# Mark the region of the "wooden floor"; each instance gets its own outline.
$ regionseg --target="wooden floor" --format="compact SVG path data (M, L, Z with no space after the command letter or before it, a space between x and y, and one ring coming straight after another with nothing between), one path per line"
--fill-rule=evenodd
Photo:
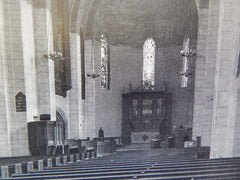
M144 146L140 144L129 147L120 149L113 154L85 161L70 163L51 168L46 168L42 171L33 171L28 174L13 174L11 179L85 179L165 179L163 180L172 179L187 179L191 180L202 179L240 179L240 158L208 159L196 159L196 150L192 149L160 149L140 148Z

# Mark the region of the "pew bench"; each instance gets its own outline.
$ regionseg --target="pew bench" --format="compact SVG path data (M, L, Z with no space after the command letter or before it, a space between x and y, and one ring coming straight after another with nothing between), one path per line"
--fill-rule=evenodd
M47 179L56 178L82 178L80 179L90 178L88 179L95 178L105 177L112 178L122 178L120 179L129 178L147 178L168 179L172 179L177 178L175 179L185 178L185 179L194 177L195 178L199 177L203 178L216 177L227 176L231 175L235 176L237 172L239 176L239 169L239 163L234 165L230 163L225 165L224 164L216 166L213 164L209 166L202 163L199 167L193 167L194 163L186 166L186 163L183 168L179 168L179 164L177 163L173 166L169 166L157 167L157 164L154 164L151 166L148 165L142 168L135 168L137 167L129 168L124 167L120 168L112 168L104 170L100 168L99 170L92 170L91 168L87 169L89 170L83 169L83 171L79 170L64 171L64 170L57 172L46 172L33 174L19 175L14 177L24 177L34 179L44 179L49 178Z
M101 156L100 157L110 153L114 153L112 152L116 151L117 144L120 145L121 145L121 137L103 137L101 138L94 138L93 140L94 144L94 148L96 149L97 156Z
M68 149L66 150L67 154L80 153L81 151L81 141L78 139L65 139L64 142L64 146Z
M139 178L152 179L192 179L190 178L199 179L206 179L226 177L236 177L240 175L240 165L239 158L214 159L210 160L209 159L199 160L176 160L176 154L170 162L168 156L164 161L161 159L153 158L150 162L148 157L146 163L140 159L134 159L134 161L128 158L119 158L120 154L119 155L115 154L116 161L109 161L108 156L104 158L97 159L92 161L82 161L77 163L71 164L64 164L64 157L60 158L62 165L41 171L42 170L36 170L35 163L29 163L33 165L33 169L27 174L13 174L13 177L20 179L50 179L54 178L61 179L61 178L66 179L66 178L73 179L78 178L85 179L108 178L112 179L116 178L125 179ZM46 166L46 161L41 162ZM12 168L9 167L8 171L11 171ZM111 160L113 159L111 156Z
M89 138L85 139L79 139L80 143L80 156L82 161L92 159L90 158L95 158L96 156L96 152L94 148L93 141L89 140L91 139Z

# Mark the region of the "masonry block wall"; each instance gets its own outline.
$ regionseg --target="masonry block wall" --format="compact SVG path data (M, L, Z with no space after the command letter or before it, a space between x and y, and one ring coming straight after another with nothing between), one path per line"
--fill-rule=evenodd
M85 116L84 121L85 119L83 126L85 130L85 137L96 137L97 135L95 132L95 126L96 120L95 122L96 117L95 108L95 96L96 98L95 92L96 94L95 87L95 79L89 78L86 77L85 84L85 97L86 95L84 110L84 114ZM95 41L91 40L85 40L84 45L84 52L85 70L86 74L89 73L96 73L99 71L98 70L94 68L95 48L94 50L95 45Z
M237 99L236 119L235 124L234 139L234 140L235 144L234 142L233 152L234 156L239 157L240 155L240 135L239 137L240 131L240 86L238 86L238 92L236 100ZM239 82L239 79L238 80Z
M193 129L193 139L196 139L196 136L201 136L202 144L204 146L210 146L211 128L212 122L213 104L215 73L216 61L217 41L218 27L219 1L209 1L209 5L202 7L200 5L199 12L198 39L197 43L197 47L198 53L196 63L195 89L194 104Z
M7 112L9 112L9 117L7 117L8 125L9 126L8 131L10 138L11 152L11 156L29 155L28 146L27 126L26 119L26 112L16 112L15 99L16 94L21 91L27 96L26 91L25 81L24 80L25 76L24 71L25 71L24 66L23 54L22 27L21 21L22 17L21 10L21 6L20 2L11 1L11 2L6 3L6 9L8 13L4 12L9 23L6 28L5 32L8 31L7 38L8 38L7 43L7 56L6 56L8 64L8 74L7 78L9 79L8 83L9 89L8 88L9 101L8 108Z
M205 90L207 87L205 88L205 81L208 79L206 78L211 79L211 77L207 77L205 72L207 53L206 55L207 47L207 39L208 33L207 35L208 23L208 8L199 8L198 11L199 11L198 30L198 39L197 44L198 56L196 60L195 86L194 105L193 126L193 139L195 139L197 135L202 137L202 145L210 145L210 139L211 115L211 110L210 108L210 112L206 110L208 106L211 106L212 102L210 101L206 101L205 94ZM206 107L205 106L207 102L211 104Z
M19 92L26 93L25 89L24 74L22 38L21 10L20 1L2 1L1 4L2 11L1 22L1 28L2 26L1 35L2 37L1 46L3 50L1 54L2 58L1 59L3 71L1 79L4 91L2 95L4 96L1 102L4 108L5 113L1 115L1 120L3 131L1 131L1 144L0 148L2 153L1 156L12 156L29 155L28 146L27 129L26 112L16 112L15 99L15 95Z
M38 105L36 81L36 64L34 35L33 20L33 8L31 2L24 1L20 1L21 13L21 19L20 19L22 31L21 37L22 39L23 57L24 73L25 91L27 95L26 97L27 109L27 121L29 122L34 120L33 116L38 116Z
M101 125L105 130L106 135L111 136L120 135L121 129L121 94L129 91L129 83L131 83L133 89L139 89L142 85L142 48L137 48L125 46L115 46L110 44L110 69L111 73L110 84L110 91L105 91L101 90L100 83L100 78L90 79L92 78L86 78L86 100L82 101L79 101L75 98L80 89L73 85L73 87L70 101L75 103L81 106L80 111L77 112L77 107L69 107L74 108L74 112L70 110L70 116L79 119L79 127L83 129L79 133L84 132L85 128L88 131L94 131L94 133L83 133L83 136L97 136L99 128ZM155 70L156 90L161 90L163 83L165 83L167 92L173 93L172 117L173 125L179 127L180 125L185 126L192 127L193 105L194 84L195 68L195 58L191 58L190 68L193 75L190 78L188 88L184 89L180 88L181 78L180 74L182 66L182 58L179 52L182 48L182 45L172 45L172 46L157 48L156 51L156 66ZM99 73L100 67L100 51L99 38L90 43L91 40L87 40L88 32L89 27L91 30L92 24L86 24L86 22L90 23L89 18L94 18L85 13L88 11L76 11L76 5L80 9L87 9L92 6L90 1L82 1L74 4L72 17L76 19L71 24L72 33L77 33L81 27L83 29L85 42L85 51L86 73L90 73L94 72ZM72 67L72 83L78 82L77 77L79 65L76 67ZM192 42L195 49L196 37L191 37L193 41ZM89 128L91 121L94 128L90 130ZM71 62L71 66L76 66L76 62ZM188 32L191 34L197 34L194 32ZM197 20L196 22L196 32L197 30ZM111 33L106 35L110 37ZM78 124L76 121L72 124ZM194 15L193 18L198 19ZM92 52L92 56L88 54ZM79 112L83 112L80 116ZM74 56L70 58L73 60ZM80 85L81 81L77 84Z
M81 84L82 86L81 77L81 65L82 67L81 60L81 53L80 48L81 50L80 43L80 32L79 34L80 28L79 30L75 30L75 32L71 32L70 37L70 47L71 67L71 80L72 88L69 92L69 103L70 101L69 108L69 123L68 121L69 127L68 126L69 134L69 138L85 138L86 135L84 125L83 127L85 121L84 120L85 116L83 110L84 112L84 101L82 98L82 93Z
M236 67L239 51L239 8L240 2L236 0L226 1L228 0L209 0L209 6L203 8L199 7L199 21L198 44L198 54L196 70L194 106L193 131L193 137L198 136L202 136L202 145L211 147L211 158L224 157L230 157L239 155L236 150L239 148L239 140L236 136L236 132L239 132L239 118L237 118L237 110L239 81L236 77Z
M34 32L35 42L36 50L35 48L36 58L36 65L37 81L38 104L38 108L39 114L50 114L50 102L49 77L48 60L42 56L48 53L47 30L46 4L44 0L39 0L41 1L33 1L34 12L33 17L34 15Z
M71 103L71 105L69 107L69 121L68 123L69 127L68 126L69 133L69 138L78 138L79 136L79 123L78 123L80 116L79 114L80 112L78 108L80 104L81 99L78 98L80 98L78 93L81 86L79 83L80 83L81 79L81 75L80 67L78 63L80 61L80 57L79 52L80 54L80 49L76 47L78 47L78 42L80 46L79 34L78 36L77 34L72 32L70 35L70 47L71 67L71 78L72 88L69 92L69 100Z
M95 112L90 112L95 114L95 120L93 116L95 123L95 135L97 135L99 128L103 127L106 136L121 136L122 110L122 93L126 93L129 92L129 84L132 84L132 91L141 89L142 83L143 57L143 52L142 48L137 48L126 46L119 46L109 45L110 55L110 90L102 90L100 86L100 78L91 79L87 79L87 81L94 81L95 84L93 96L95 100L95 104L93 103L91 111L95 108ZM173 93L172 104L172 125L179 127L180 125L185 126L192 127L193 105L194 83L195 62L195 58L191 59L190 68L193 75L190 78L188 88L182 89L181 86L181 78L180 73L182 66L182 58L179 52L182 48L182 46L173 46L158 48L156 50L155 79L155 91L161 91L164 82L167 92ZM95 41L94 44L94 63L95 72L99 72L100 68L100 43ZM87 96L86 102L88 102L88 98ZM93 92L91 91L86 94Z
M2 109L5 110L1 114L1 133L0 148L1 156L18 156L29 155L28 144L28 139L27 122L35 120L34 118L42 114L51 114L52 120L55 120L56 111L54 81L54 73L53 62L44 58L42 54L47 54L49 50L48 45L48 39L51 40L51 36L47 36L47 32L51 31L51 22L49 25L47 20L51 19L51 12L48 11L51 6L48 1L43 0L35 1L30 0L14 1L9 1L5 0L1 2L1 19L0 23L1 31L1 59L2 69L0 78L0 82L3 88L1 95L3 100L1 103ZM15 104L15 95L20 92L26 95L26 106L27 112L17 112ZM66 109L62 104L62 98L58 103Z
M69 137L69 118L70 120L69 115L69 110L70 112L69 107L70 109L69 102L69 95L68 93L66 97L59 96L57 95L55 96L56 106L56 111L60 114L64 121L65 127L65 138L68 139ZM72 105L73 107L73 104Z
M0 69L0 86L3 88L0 88L0 99L1 97L0 106L1 110L0 115L0 138L1 136L0 143L0 152L1 156L9 156L11 155L10 138L9 140L8 129L9 128L8 121L8 113L7 108L8 110L8 105L5 103L9 102L8 91L8 77L7 79L8 71L7 73L8 69L6 54L7 46L6 42L7 40L5 29L6 31L6 25L5 21L6 21L5 17L6 17L5 11L6 5L3 1L0 1L0 31L1 35L0 50L0 64L1 62Z
M102 127L104 131L104 136L121 136L122 120L122 92L129 92L129 83L133 84L132 85L133 89L141 87L142 79L142 49L135 48L131 47L117 46L109 45L110 54L109 58L110 62L110 90L103 90L100 85L100 78L95 79L95 95L96 125L95 123L96 135L100 127ZM98 43L95 47L95 65L96 69L100 69L100 44Z
M188 87L184 88L181 88L181 77L180 73L182 70L182 57L180 54L180 50L183 48L182 45L173 45L156 49L156 68L155 73L156 85L156 90L161 90L164 83L166 92L172 93L172 128L174 125L177 129L181 126L186 127L192 128L193 107L194 85L195 67L196 57L190 58L189 68L192 74L189 78ZM195 41L196 43L196 37L192 37L192 45L195 50L196 48Z
M218 157L228 157L239 156L240 152L236 153L235 149L239 149L240 141L234 136L239 136L234 132L239 131L239 118L236 117L237 113L237 104L238 96L239 80L236 76L237 65L239 52L239 24L240 14L239 10L240 6L240 2L237 0L221 0L219 7L219 21L217 50L216 67L215 76L214 95L213 118L211 136L211 157L215 158Z

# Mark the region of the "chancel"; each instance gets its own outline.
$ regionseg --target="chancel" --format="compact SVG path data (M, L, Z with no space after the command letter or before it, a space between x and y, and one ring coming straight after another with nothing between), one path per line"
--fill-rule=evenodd
M0 175L2 179L10 178L23 179L156 179L240 179L240 137L240 80L239 76L240 28L240 0L234 0L87 0L0 0L0 104L1 108L0 119Z

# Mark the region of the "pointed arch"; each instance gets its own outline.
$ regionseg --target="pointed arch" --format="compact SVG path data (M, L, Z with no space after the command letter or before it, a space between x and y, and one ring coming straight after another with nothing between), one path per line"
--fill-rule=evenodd
M63 131L64 139L67 139L68 137L68 124L67 117L65 113L62 108L58 107L56 109L56 120L63 123Z

